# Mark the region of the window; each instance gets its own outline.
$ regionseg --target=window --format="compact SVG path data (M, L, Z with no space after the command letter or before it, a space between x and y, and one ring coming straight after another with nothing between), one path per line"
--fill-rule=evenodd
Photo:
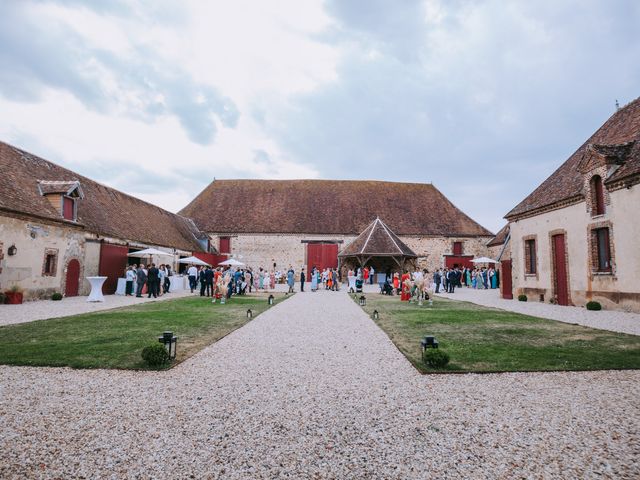
M611 272L611 253L609 228L599 228L592 230L592 238L593 246L592 244L593 264L594 270L600 272Z
M601 215L605 214L604 191L602 179L599 175L595 175L591 180L592 212L592 216Z
M67 197L63 197L63 218L68 220L75 221L75 202L73 198Z
M536 262L537 264L536 253L536 239L525 239L525 274L530 275L534 275L537 273Z
M229 237L220 237L220 248L219 250L221 254L226 254L231 253L231 238Z
M56 276L57 265L57 261L58 249L46 249L45 251L42 270L42 276Z
M453 245L453 254L456 255L462 255L462 242L454 242Z

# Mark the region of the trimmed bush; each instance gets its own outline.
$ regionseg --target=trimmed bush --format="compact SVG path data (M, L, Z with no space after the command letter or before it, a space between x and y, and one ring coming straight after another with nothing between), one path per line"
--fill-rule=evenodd
M165 347L159 343L147 346L143 349L141 355L143 359L149 366L154 367L160 367L166 364L170 361L169 355Z
M63 296L61 293L57 292L56 292L52 294L51 299L52 300L54 301L58 301L62 300Z
M586 305L587 310L598 311L602 309L602 307L600 303L596 301L588 301Z
M521 293L518 297L518 300L522 302L526 302L528 300L526 295L522 294Z
M450 358L446 352L441 349L430 348L425 350L423 358L424 362L429 366L433 368L442 368L446 366L449 362Z

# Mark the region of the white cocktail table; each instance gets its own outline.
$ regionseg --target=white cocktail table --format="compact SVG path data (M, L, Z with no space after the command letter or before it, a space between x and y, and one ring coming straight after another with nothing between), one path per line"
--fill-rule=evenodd
M105 301L104 297L102 293L102 287L105 281L109 277L103 276L96 276L92 277L85 277L90 282L91 286L91 291L88 298L87 297L87 302L103 302Z

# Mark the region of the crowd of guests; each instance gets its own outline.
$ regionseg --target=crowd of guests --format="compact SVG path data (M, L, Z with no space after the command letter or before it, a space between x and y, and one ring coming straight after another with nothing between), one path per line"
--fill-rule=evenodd
M173 274L170 265L161 264L157 268L154 262L148 265L141 264L128 266L125 270L125 277L126 281L125 292L125 296L133 296L135 290L135 296L140 298L147 293L149 298L153 297L157 298L162 295L168 293L170 288L170 278Z
M499 271L491 266L489 267L476 267L472 268L464 267L460 268L456 267L452 269L442 268L435 271L433 277L433 282L435 286L435 293L439 293L441 287L445 292L454 293L456 287L464 287L482 290L483 289L494 289L499 288L500 284Z

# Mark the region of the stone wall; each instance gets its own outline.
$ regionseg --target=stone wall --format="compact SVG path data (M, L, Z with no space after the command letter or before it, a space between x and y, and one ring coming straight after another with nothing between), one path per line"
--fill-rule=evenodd
M342 241L337 248L340 250L356 237L355 236L335 235L272 234L241 234L231 237L231 254L248 266L254 268L262 267L271 270L276 263L276 269L286 270L291 264L298 272L302 266L306 266L306 241ZM416 236L400 236L401 240L407 244L418 256L418 268L426 268L430 271L442 266L444 261L443 255L452 253L454 242L459 241L463 243L463 255L486 256L489 251L486 245L490 238L486 237L438 237ZM210 233L211 241L214 246L219 245L219 237L229 235Z
M607 202L605 215L592 216L590 208L583 202L511 223L511 244L514 291L516 295L522 293L529 294L537 299L541 293L547 301L555 295L554 290L551 233L561 231L566 232L567 253L570 301L575 305L583 305L590 300L597 300L606 308L615 308L640 312L640 252L637 245L640 234L640 215L637 210L640 203L640 185L606 193ZM611 273L594 272L591 230L599 226L609 226L611 230L611 251L613 263ZM524 237L535 235L537 239L537 275L524 275Z

